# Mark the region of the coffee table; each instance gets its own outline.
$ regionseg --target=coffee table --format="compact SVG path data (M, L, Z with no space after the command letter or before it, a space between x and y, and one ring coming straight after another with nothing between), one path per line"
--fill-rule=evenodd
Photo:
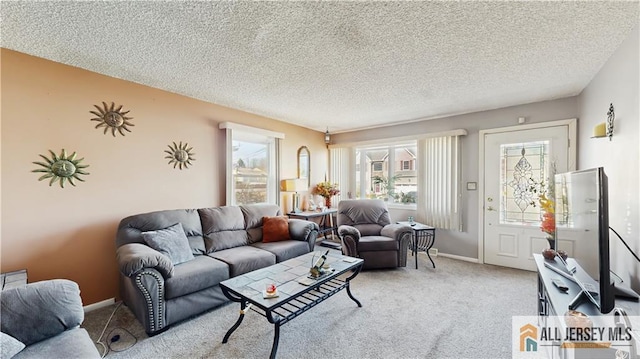
M237 320L224 336L222 343L227 343L231 335L241 324L245 315L250 309L266 317L269 323L274 324L275 328L273 343L270 358L275 358L279 340L280 327L299 315L342 290L346 289L348 295L359 307L363 306L352 294L350 290L350 281L358 275L364 262L362 259L344 256L335 251L329 251L326 262L334 271L316 280L308 286L297 282L307 276L315 256L315 260L326 251L316 251L223 281L220 285L223 292L230 300L240 303L240 314ZM263 298L263 292L268 283L275 283L277 287L278 297L272 298Z

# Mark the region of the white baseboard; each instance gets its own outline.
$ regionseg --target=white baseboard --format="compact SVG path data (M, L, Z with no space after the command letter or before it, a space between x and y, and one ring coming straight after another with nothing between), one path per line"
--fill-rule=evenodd
M479 262L477 258L473 258L462 256L444 253L440 252L438 255L442 257L445 257L454 259L459 260L476 263L480 263Z
M106 300L105 300L85 306L83 307L84 311L85 314L92 311L105 307L112 305L115 303L115 298L111 298Z

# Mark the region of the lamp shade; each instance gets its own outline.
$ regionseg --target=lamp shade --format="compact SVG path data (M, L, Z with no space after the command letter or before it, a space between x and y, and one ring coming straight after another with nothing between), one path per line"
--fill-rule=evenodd
M282 180L282 191L287 192L298 192L307 190L306 185L306 180L304 179L284 179L286 180Z

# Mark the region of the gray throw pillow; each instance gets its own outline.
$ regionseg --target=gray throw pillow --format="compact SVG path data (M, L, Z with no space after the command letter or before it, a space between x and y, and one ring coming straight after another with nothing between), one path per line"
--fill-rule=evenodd
M0 332L0 358L10 358L14 356L25 348L25 346L23 343L9 335L4 333L5 332Z
M171 259L172 264L176 265L194 259L191 248L190 248L188 239L186 236L181 223L177 223L177 224L161 230L142 232L141 234L144 240L149 246L165 255Z

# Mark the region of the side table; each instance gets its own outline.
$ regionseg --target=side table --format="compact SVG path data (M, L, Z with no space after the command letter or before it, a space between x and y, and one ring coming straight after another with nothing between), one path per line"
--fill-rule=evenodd
M327 241L327 233L331 234L333 239L338 237L337 227L334 222L333 215L337 213L337 209L326 209L323 211L308 211L295 213L293 212L287 213L288 218L297 218L307 220L319 219L318 225L320 229L318 234L324 236L324 240L319 245L335 249L341 250L341 246L339 243Z
M418 269L417 254L418 250L425 251L434 268L436 267L434 262L430 255L429 251L433 246L435 242L435 227L430 226L416 222L411 223L407 221L402 221L397 223L410 226L413 230L412 240L410 244L412 252L412 254L415 258L415 268Z

